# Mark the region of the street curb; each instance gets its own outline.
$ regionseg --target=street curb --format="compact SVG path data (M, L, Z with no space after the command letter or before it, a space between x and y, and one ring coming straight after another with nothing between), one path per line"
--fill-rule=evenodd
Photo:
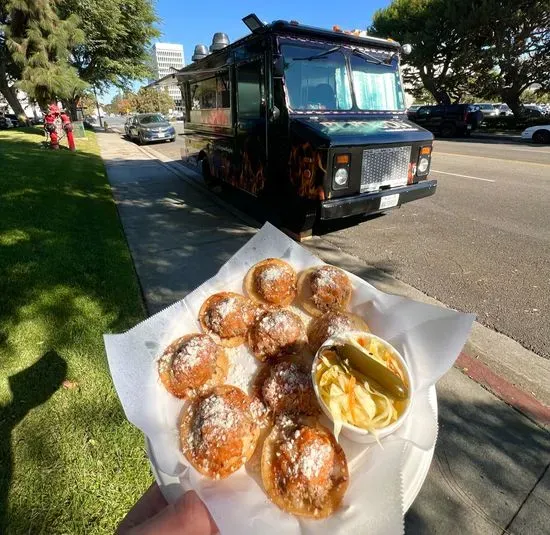
M498 375L486 365L476 359L461 352L454 366L459 369L471 379L514 408L530 419L535 423L550 431L550 407L538 401L535 397L524 391L519 389L502 377Z
M472 380L543 428L550 431L550 407L546 403L550 398L550 361L524 348L516 341L475 322L467 343L458 358L455 367L464 373ZM386 273L371 266L354 256L344 252L324 237L315 236L303 245L329 263L337 263L351 272L369 271L369 282L379 289L388 293L405 296L415 300L449 308L444 304ZM210 196L214 202L251 227L259 228L260 224L254 219L221 199L203 184L201 175L177 162L150 148L137 147L145 154L155 159L174 174L197 190ZM534 378L525 374L534 370L536 374ZM496 373L496 368L506 373Z

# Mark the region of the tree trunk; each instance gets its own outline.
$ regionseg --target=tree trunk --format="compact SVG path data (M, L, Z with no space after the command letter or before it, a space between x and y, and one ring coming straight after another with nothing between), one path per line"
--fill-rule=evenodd
M503 100L510 108L514 114L514 115L518 119L521 115L523 107L521 103L520 97L520 93L512 90L503 91L501 95Z
M66 100L63 101L63 105L67 111L68 111L72 121L74 121L78 120L77 113L77 105L78 97L76 97Z
M421 75L422 82L426 90L430 92L438 104L447 105L451 105L451 99L448 93L438 88L434 80L425 75Z
M7 84L4 80L0 80L0 91L5 98L9 105L17 116L26 115L22 106L18 100L17 95L15 89Z

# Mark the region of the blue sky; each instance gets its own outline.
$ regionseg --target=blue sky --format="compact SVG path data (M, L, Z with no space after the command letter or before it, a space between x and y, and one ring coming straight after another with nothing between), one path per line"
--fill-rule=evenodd
M159 41L183 44L186 63L190 62L195 44L202 43L210 46L213 32L220 31L227 33L232 42L248 33L247 29L240 19L254 11L261 20L271 22L278 19L294 20L307 25L329 28L336 24L345 29L365 29L370 23L372 16L376 9L387 6L391 0L315 0L273 0L269 2L261 2L249 0L157 0L156 4L157 14L161 20L159 26L162 35ZM116 89L103 96L102 101L110 101Z

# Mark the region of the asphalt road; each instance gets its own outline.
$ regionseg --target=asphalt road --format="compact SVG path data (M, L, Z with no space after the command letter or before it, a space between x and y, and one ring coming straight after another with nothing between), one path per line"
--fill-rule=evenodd
M346 252L358 257L454 308L475 313L480 322L515 339L525 347L546 358L550 358L550 148L528 144L467 140L439 141L435 142L431 177L438 178L438 188L435 196L408 204L383 216L360 221L355 220L322 228L325 238ZM179 139L176 143L156 144L153 148L176 160L182 158Z
M343 250L359 257L454 308L475 313L481 323L511 337L539 355L550 358L550 147L470 141L435 141L431 176L439 180L436 196L409 204L382 217L365 221L355 226L330 232L325 237Z

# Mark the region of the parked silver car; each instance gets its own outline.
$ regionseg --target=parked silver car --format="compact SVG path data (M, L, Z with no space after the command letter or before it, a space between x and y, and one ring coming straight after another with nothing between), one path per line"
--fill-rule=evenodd
M143 113L133 116L128 125L128 131L127 135L131 140L135 140L140 144L156 141L175 141L176 135L175 129L163 115L159 113Z
M474 106L478 106L483 114L484 117L495 117L499 115L499 105L490 103L481 103L477 104L474 104Z

